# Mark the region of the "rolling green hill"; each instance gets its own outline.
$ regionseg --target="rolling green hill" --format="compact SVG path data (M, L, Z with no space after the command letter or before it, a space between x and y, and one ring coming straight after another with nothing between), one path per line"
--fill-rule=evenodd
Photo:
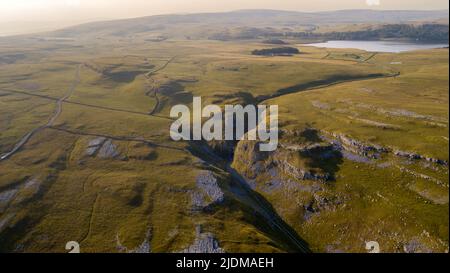
M285 31L314 30L320 26L347 25L351 26L369 24L390 24L426 22L435 22L446 19L448 25L448 11L385 11L363 10L347 10L343 11L310 13L300 12L269 10L242 10L232 12L170 15L163 15L121 20L90 23L64 29L49 34L49 36L58 37L83 38L93 39L104 36L123 37L132 37L144 35L163 35L171 37L183 37L207 38L228 31L243 29L265 31L276 30Z

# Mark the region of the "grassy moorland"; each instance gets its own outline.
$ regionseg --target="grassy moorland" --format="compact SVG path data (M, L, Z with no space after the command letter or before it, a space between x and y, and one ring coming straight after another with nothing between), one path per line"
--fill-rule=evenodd
M314 128L326 135L333 134L344 135L359 141L383 146L392 151L406 151L423 155L429 158L437 158L448 161L448 50L432 50L399 54L379 54L369 61L374 64L385 65L387 69L400 72L399 77L357 81L280 97L268 103L280 105L283 110L281 116L287 130L301 130L301 128ZM316 241L318 250L333 248L343 251L363 251L363 241L372 236L387 251L402 251L402 243L409 238L413 238L430 249L434 248L444 250L448 239L448 167L436 165L422 160L411 160L396 156L388 151L378 159L368 161L354 157L343 158L335 167L334 179L323 192L329 197L346 201L340 202L331 210L326 209L311 218L307 224L297 222L293 208L285 213L299 226L301 233L308 242ZM280 207L288 206L289 199L279 193L268 193ZM342 242L349 242L342 250ZM304 194L296 198L305 199ZM360 245L351 243L359 241Z
M377 54L351 49L334 50L306 47L297 42L289 44L301 50L299 55L269 57L251 55L252 50L271 47L258 40L224 41L176 39L152 41L138 35L132 39L120 37L86 40L45 40L37 43L30 39L0 40L0 55L11 57L0 65L0 155L7 153L29 132L39 128L18 151L0 162L0 252L63 252L67 241L79 241L83 252L111 252L144 251L147 244L152 252L175 252L185 250L202 236L212 236L222 250L229 252L364 252L366 241L378 241L383 252L441 252L448 251L448 74L448 48L393 54ZM202 96L204 103L276 104L280 106L281 146L276 152L261 155L244 141L231 148L235 159L231 160L206 143L174 142L169 138L170 108L178 103L191 104L193 96ZM73 88L73 92L61 103L61 113L55 112L59 101ZM208 181L209 188L203 188L201 181Z

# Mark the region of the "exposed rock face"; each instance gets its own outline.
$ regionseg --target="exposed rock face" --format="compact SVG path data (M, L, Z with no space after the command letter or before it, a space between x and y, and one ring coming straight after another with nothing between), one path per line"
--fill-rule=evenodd
M104 159L115 158L120 155L117 151L117 147L113 144L111 140L107 140L102 146L98 153L98 157Z
M403 157L415 160L416 159L421 159L423 158L419 155L414 153L409 153L401 151L395 151L394 153L396 156Z
M42 180L41 180L37 178L32 178L28 180L24 183L24 184L20 189L19 193L15 201L15 205L16 204L26 200L30 200L32 198L37 194L38 194L41 188Z
M407 253L432 253L432 251L424 246L417 240L414 239L404 245L404 251Z
M94 147L101 146L106 140L107 139L103 137L99 137L99 138L94 139L89 142L88 146L90 147Z
M206 208L206 202L203 193L196 191L195 191L191 193L191 198L192 206L194 211L202 210L205 206Z
M233 167L252 183L254 190L268 194L282 195L293 200L291 211L287 208L283 213L290 214L295 214L304 221L308 221L312 217L323 211L334 210L343 205L346 198L342 196L336 196L328 190L329 182L334 180L334 176L342 161L341 150L337 150L334 145L322 140L314 129L308 128L302 131L283 131L281 141L278 150L271 152L259 152L259 142L253 141L240 141L236 149Z
M5 212L8 207L12 207L32 198L38 193L41 187L41 183L42 181L37 178L32 178L23 182L23 184L19 185L14 188L1 192L0 193L0 213Z
M322 211L333 211L337 209L338 207L344 203L344 199L340 198L333 196L334 197L329 197L323 196L317 193L313 193L313 199L308 203L304 206L304 220L308 220L313 216L320 213Z
M10 214L6 215L4 217L0 218L0 232L2 232L4 228L6 228L12 218L14 218L14 215L13 214Z
M398 164L411 164L414 170L421 170L420 165L428 165L427 170L434 168L438 171L443 171L442 167L431 164L431 162L438 164L444 162L424 157L413 153L399 152L392 147L386 147L368 142L361 141L350 136L311 129L302 130L283 130L280 135L280 143L278 149L272 152L259 152L259 142L243 140L239 142L236 148L232 167L247 180L253 190L258 192L268 199L287 223L296 226L299 222L308 225L315 225L331 214L342 211L351 211L358 208L350 201L358 198L365 201L365 197L353 189L353 185L345 181L347 172L345 164L350 163L346 159L354 162L368 164L363 169L388 168L394 172L396 168L422 179L432 181L441 186L448 187L445 183L434 178L402 168ZM398 251L405 245L405 252L428 252L427 241L413 241L403 238L396 239ZM332 252L348 251L339 241L326 250ZM345 186L346 191L336 191L332 184L323 182L333 181L333 177L337 179L338 183ZM390 198L384 196L377 192L377 198L370 197L369 202L376 204L376 199L380 198L385 202L393 202ZM424 160L418 164L400 160L395 156L415 160ZM439 199L436 203L448 204L448 194L447 200ZM344 234L348 228L339 228L339 234ZM363 164L351 164L356 170ZM359 175L359 170L354 172Z
M412 160L425 160L429 162L434 163L439 165L448 166L448 162L444 160L437 159L423 156L415 153L406 152L402 151L396 151L393 153L397 156L405 158Z
M111 139L107 139L103 137L99 137L94 139L90 141L86 150L86 155L90 157L97 157L103 159L114 159L119 158L120 154L117 150L117 146L113 143Z
M276 161L279 167L286 173L292 176L297 179L302 180L327 181L329 181L331 178L329 174L319 174L299 168L293 165L287 161L285 160L278 160Z
M225 253L225 251L221 248L220 247L218 242L215 238L213 234L209 233L204 233L203 234L202 229L200 226L196 227L196 238L193 244L187 248L179 252L182 253L216 253Z
M215 204L222 203L224 200L224 194L221 188L220 188L217 180L212 173L213 172L203 172L205 173L201 173L197 178L197 181L196 181L198 189L199 189L207 195L211 201L211 204ZM200 195L197 195L194 204L198 204L202 203L202 201Z
M255 178L270 168L265 160L273 153L261 152L259 150L259 142L255 141L249 141L243 140L238 143L235 154L233 165L234 168L247 178L251 180Z
M106 138L101 137L99 138L94 139L89 142L88 147L86 151L86 155L91 157L96 155L98 151L106 140Z
M374 159L379 158L380 154L389 152L389 149L386 148L379 145L373 144L367 144L344 135L340 134L332 133L331 135L338 141L333 143L338 146L339 146L345 150Z
M13 189L5 191L1 193L0 194L0 212L2 212L6 209L9 204L14 198L16 195L18 191L17 189Z
M132 250L128 253L151 253L150 243L148 239L146 239L142 244L135 249Z
M321 137L322 140L327 142L331 144L334 150L342 154L343 157L351 161L360 163L364 163L368 164L373 163L373 159L377 158L380 154L373 155L375 154L370 154L370 155L366 152L358 150L358 149L353 146L348 147L348 146L343 145L343 144L339 139L335 139L329 138L323 135ZM357 142L353 140L352 142Z
M396 156L404 158L411 160L425 160L432 163L444 166L448 166L448 161L424 156L416 153L397 150L392 151L393 149L374 144L368 144L351 138L342 134L330 133L324 131L323 134L322 139L333 144L336 150L340 150L345 157L351 160L369 163L371 163L367 161L365 162L364 158L372 159L378 159L383 154L387 154L392 153ZM357 155L363 156L363 158L355 157L355 153ZM328 138L326 135L331 135L333 139Z
M332 179L332 175L312 167L308 167L308 161L314 160L313 157L318 160L321 159L326 159L334 156L331 146L320 143L306 145L286 144L280 144L280 148L276 151L272 152L259 152L259 143L254 141L241 141L238 145L236 151L236 155L233 165L236 169L246 177L251 180L270 171L269 175L275 173L279 174L284 173L291 176L296 179L301 180L310 180L326 182ZM293 157L297 157L306 164L298 164L289 159Z
M25 183L24 188L25 189L31 190L38 191L40 186L40 181L36 178L34 178L29 180Z

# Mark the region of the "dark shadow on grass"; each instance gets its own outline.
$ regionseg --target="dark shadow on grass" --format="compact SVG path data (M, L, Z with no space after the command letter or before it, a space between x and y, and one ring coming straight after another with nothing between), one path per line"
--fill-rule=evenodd
M192 103L194 97L192 93L188 91L186 91L184 86L178 81L172 81L158 87L157 91L157 95L159 95L159 104L153 112L154 115L162 111L164 108L175 105L180 104L188 105Z
M142 71L122 71L120 72L105 72L104 75L110 79L116 82L123 83L130 83L134 81L137 76L143 73Z
M256 98L249 92L244 91L240 91L240 92L230 94L220 95L216 95L214 98L213 103L216 104L222 104L230 100L234 100L232 101L243 105L256 105L257 103L257 98Z
M323 175L324 173L328 177L328 181L335 181L335 175L340 169L340 167L343 163L343 158L342 154L338 151L334 150L332 146L326 147L318 147L311 149L307 151L299 152L301 157L305 159L307 167L313 170L318 170L319 173ZM313 173L315 171L310 171Z
M397 73L387 74L380 73L376 73L361 75L334 75L325 79L304 83L277 90L274 94L270 95L261 95L256 98L258 103L261 103L266 100L276 98L285 95L305 91L332 86L337 84L361 80L396 77L400 75L398 71Z
M345 82L358 80L376 78L385 77L388 75L381 73L372 73L374 74L358 75L334 75L325 79L300 84L278 90L273 96L276 97L284 95L314 88L319 87L327 86L327 85Z

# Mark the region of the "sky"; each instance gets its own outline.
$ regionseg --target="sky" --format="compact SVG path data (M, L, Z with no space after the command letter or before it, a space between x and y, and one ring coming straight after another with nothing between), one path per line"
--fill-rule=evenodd
M385 9L420 10L449 9L449 0L185 0L0 0L0 33L13 32L17 29L35 28L33 29L63 27L68 25L99 20L127 18L161 14L178 13L214 12L244 9L273 9L303 11L317 11L351 9Z

